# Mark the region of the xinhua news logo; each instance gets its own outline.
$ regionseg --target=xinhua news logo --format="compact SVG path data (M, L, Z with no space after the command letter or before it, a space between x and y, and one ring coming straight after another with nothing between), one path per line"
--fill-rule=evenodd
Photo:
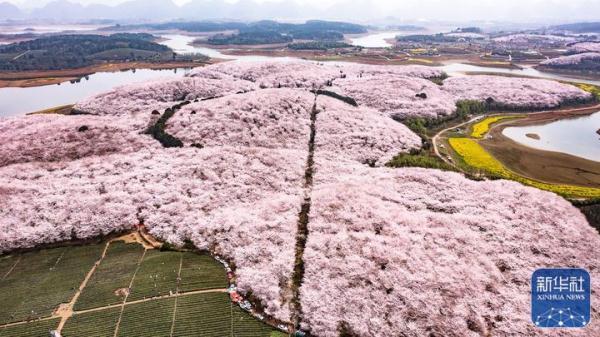
M540 328L581 328L586 326L590 322L591 302L590 298L591 290L591 280L590 275L585 269L538 269L533 273L531 282L532 306L531 314L533 323Z

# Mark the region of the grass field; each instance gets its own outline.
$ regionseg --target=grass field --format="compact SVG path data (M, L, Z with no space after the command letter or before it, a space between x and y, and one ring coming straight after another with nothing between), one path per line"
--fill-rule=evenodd
M565 197L576 198L596 198L600 197L600 189L596 188L559 184L550 184L534 180L524 177L518 175L505 168L503 164L497 160L486 151L474 139L466 138L450 138L449 143L454 150L464 161L468 165L473 168L500 178L513 180L534 187L556 193Z
M211 256L189 252L146 250L140 244L115 241L108 244L57 248L0 257L0 319L0 337L37 337L48 336L50 331L58 328L60 320L54 313L61 303L74 302L74 312L67 319L62 331L63 337L111 337L115 335L122 337L173 337L200 336L281 337L287 335L256 319L231 302L225 290L229 285L224 267ZM85 278L92 271L91 276L78 298L73 297ZM132 284L125 302L123 296L127 291L116 294L118 289L128 288ZM10 322L19 322L15 325L1 326ZM101 260L102 254L106 248L106 254Z

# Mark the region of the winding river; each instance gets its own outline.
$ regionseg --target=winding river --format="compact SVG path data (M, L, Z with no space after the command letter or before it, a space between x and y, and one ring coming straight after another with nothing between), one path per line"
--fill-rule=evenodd
M503 135L523 145L541 150L551 151L564 153L591 160L600 162L600 134L597 133L600 127L600 111L591 115L582 117L558 120L550 123L538 125L507 127L502 131Z
M0 117L14 116L76 102L88 96L105 91L120 85L144 81L157 78L171 78L183 76L188 70L184 69L166 70L147 70L142 70L118 72L107 72L95 73L75 83L66 82L59 85L51 85L27 88L0 88ZM190 45L194 37L179 35L165 35L162 43L181 53L201 53L214 58L247 61L275 60L284 62L297 59L290 57L242 56L227 55L216 49L194 46ZM572 81L600 85L600 81L593 81L583 80L557 75L540 72L532 68L528 68L515 70L490 67L481 67L458 63L452 63L439 67L450 75L459 75L466 72L481 72L530 76L559 80ZM388 37L398 32L376 33L361 38L363 42L368 40L369 45L383 45Z

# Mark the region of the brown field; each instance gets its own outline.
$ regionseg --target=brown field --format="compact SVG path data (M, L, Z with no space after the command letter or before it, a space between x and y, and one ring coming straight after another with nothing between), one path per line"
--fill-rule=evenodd
M551 122L560 119L587 114L598 111L598 107L560 111L531 115L527 118L503 123L491 129L489 138L479 141L481 145L509 169L525 177L550 183L565 184L571 184L588 187L600 187L600 163L563 153L539 150L522 145L504 136L501 131L507 126L521 126Z
M74 105L63 105L65 106L60 106L43 110L29 113L26 115L43 114L58 114L67 115L71 114L73 106Z

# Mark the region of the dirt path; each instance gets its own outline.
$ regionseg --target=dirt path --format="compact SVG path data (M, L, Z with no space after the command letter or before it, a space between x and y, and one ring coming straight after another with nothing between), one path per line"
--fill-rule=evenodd
M21 255L19 255L19 256L13 265L3 276L1 280L2 280L6 279L15 268L17 265L21 260Z
M215 293L225 293L229 290L225 289L209 289L207 290L199 290L187 292L182 293L159 296L148 298L116 304L110 305L78 311L72 312L75 314L81 314L100 311L110 309L142 303L157 300L172 298L183 297L200 294Z
M304 261L303 257L305 248L309 233L308 224L311 205L311 198L313 183L315 142L317 130L316 124L317 120L317 101L318 95L316 92L311 112L310 137L309 137L307 161L305 171L304 194L305 194L299 215L296 238L294 271L292 277L292 284L291 288L292 292L291 307L292 315L291 319L293 324L296 329L300 329L300 324L302 313L300 298L300 289L304 275Z
M133 275L128 286L128 290L125 295L122 303L120 306L121 309L119 315L115 328L114 335L114 337L117 337L120 326L120 325L127 300L132 288L137 274L145 257L147 250L148 249L144 249L144 251L137 265Z
M483 118L486 115L477 116L472 118L465 122L448 127L440 131L433 136L432 141L433 146L435 155L441 159L447 164L460 170L453 162L449 160L445 157L440 154L439 148L438 141L441 136L452 129L459 128L463 126Z
M588 114L592 112L600 110L600 104L578 108L572 108L560 110L547 110L529 113L525 113L527 117L522 121L533 123L555 119L560 119L575 115L575 116L580 115ZM439 146L440 148L439 139L447 132L453 129L462 127L468 124L484 118L501 115L521 115L524 113L518 113L508 112L506 113L499 113L487 114L474 117L465 122L450 126L436 133L432 138L433 147L435 155L448 164L462 171L458 166L440 154ZM491 128L488 132L492 132Z
M27 51L26 51L16 56L12 59L13 61L17 60L22 57L29 53L30 52L32 51L29 50Z
M172 323L171 321L170 337L173 337L175 324L177 309L178 296L177 298L176 296L174 305ZM179 294L179 289L181 278L181 274L183 259L183 254L180 254L180 260L177 279L176 294Z
M79 297L81 293L91 278L91 277L106 255L110 242L109 240L106 244L100 258L96 262L88 272L79 287L75 294L69 303L60 305L55 313L52 318L60 316L61 320L57 329L60 334L66 322L74 313L73 308Z
M110 305L94 308L77 311L70 311L71 315L79 314L83 314L87 313L100 311L122 307L151 301L172 298L184 297L189 296L200 294L215 293L227 293L229 289L209 289L205 290L199 290L175 294L172 294L143 299L122 303ZM32 322L33 321L21 321L0 325L0 329L7 327L15 326L25 324ZM43 321L50 320L63 317L57 313L51 316L46 317L35 320L36 321ZM62 325L59 325L61 329L65 326L61 319ZM62 330L56 329L60 332Z

